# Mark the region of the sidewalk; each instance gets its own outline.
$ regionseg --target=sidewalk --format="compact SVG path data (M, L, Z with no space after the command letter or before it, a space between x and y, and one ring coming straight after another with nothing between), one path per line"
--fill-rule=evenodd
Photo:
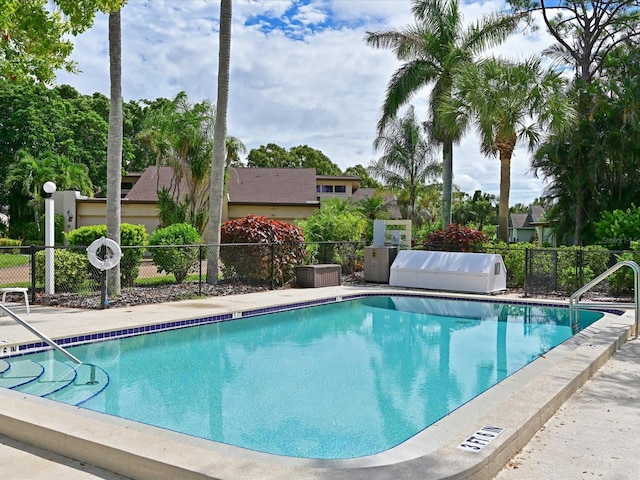
M640 478L640 456L638 452L638 437L640 433L640 339L628 342L575 394L568 400L531 440L523 450L496 476L494 480L535 480L544 479L581 480L585 479L620 480Z

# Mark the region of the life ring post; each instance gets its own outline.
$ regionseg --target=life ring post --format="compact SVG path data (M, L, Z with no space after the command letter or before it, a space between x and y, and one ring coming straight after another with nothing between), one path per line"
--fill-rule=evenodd
M111 239L103 236L90 244L87 248L87 255L91 265L100 270L109 270L119 264L122 256L122 252L118 243Z

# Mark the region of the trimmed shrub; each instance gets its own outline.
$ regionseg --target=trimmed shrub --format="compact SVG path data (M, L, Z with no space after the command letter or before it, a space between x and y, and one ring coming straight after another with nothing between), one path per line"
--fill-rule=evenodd
M633 270L627 267L623 267L612 273L608 280L608 281L612 294L626 294L633 292L634 278ZM631 251L621 253L616 255L616 261L618 262L627 260L640 264L640 241L632 241L630 245Z
M423 245L424 250L458 251L461 252L479 252L484 251L484 246L488 241L488 237L480 231L452 223L447 226L444 230L439 230L434 232L429 235Z
M369 222L355 206L347 201L339 198L324 200L321 208L305 220L300 222L300 227L304 233L307 242L343 242L335 244L330 243L311 245L309 249L309 259L312 263L318 260L323 263L334 263L341 264L345 273L351 272L363 258L363 249L355 249L347 242L356 242L363 241L366 237L366 232Z
M148 236L144 225L135 225L126 223L122 223L120 227L120 245L122 248L122 257L120 263L120 269L121 281L123 286L132 286L139 273L139 268L145 249L141 247L147 244ZM107 237L107 229L106 225L84 226L67 233L67 239L70 246L88 246L94 241L102 237ZM90 266L94 278L99 278L98 271L95 267ZM127 247L138 247L136 248L125 248Z
M63 249L54 249L54 287L56 291L68 292L72 292L80 290L82 285L88 278L88 268L89 264L87 256L84 254L69 250ZM45 250L39 250L35 255L36 282L41 285L45 283Z
M195 245L201 243L201 238L197 229L188 223L177 223L167 227L158 229L153 232L149 239L149 244L156 246L166 246L163 248L156 248L150 249L153 261L156 266L159 273L163 272L174 275L177 283L183 283L189 273L198 263L199 259L199 248Z
M0 247L17 247L15 248L0 248L0 254L20 254L21 250L22 240L16 239L10 239L3 236L0 240Z
M506 275L507 286L510 288L523 288L525 284L525 273L526 251L529 248L538 248L535 244L529 243L521 243L507 244L503 242L497 242L492 245L491 250L502 255L506 270L507 276Z
M596 238L598 243L612 250L620 250L629 249L632 242L637 242L640 238L640 209L634 205L624 211L619 209L603 212L601 219L595 223Z
M281 285L293 278L296 266L303 264L307 253L304 246L305 239L299 227L280 221L260 216L248 215L247 217L225 222L221 228L221 243L226 244L243 244L237 246L221 247L220 256L222 263L222 270L225 278L239 278L267 284L271 282Z
M593 246L581 247L573 246L569 247L563 246L558 251L557 263L558 287L563 290L568 294L571 294L577 290L607 269L609 257L609 251L603 247Z

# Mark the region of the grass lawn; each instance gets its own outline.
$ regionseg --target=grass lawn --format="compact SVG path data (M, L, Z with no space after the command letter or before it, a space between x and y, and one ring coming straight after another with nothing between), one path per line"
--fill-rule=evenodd
M29 255L15 254L2 254L0 257L0 268L5 268L18 266L28 264L30 257Z

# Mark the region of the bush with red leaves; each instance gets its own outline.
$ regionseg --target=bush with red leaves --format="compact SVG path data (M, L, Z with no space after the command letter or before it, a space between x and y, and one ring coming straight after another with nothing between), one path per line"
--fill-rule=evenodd
M305 238L300 228L282 221L267 218L263 216L248 215L244 218L227 221L221 226L221 244L241 244L239 245L221 246L220 257L225 278L235 278L262 283L272 283L281 285L293 278L296 266L303 264L307 254L305 247Z
M453 223L447 226L444 230L435 231L428 236L423 245L424 250L454 251L467 252L476 252L483 251L484 244L488 243L488 237L480 231Z

